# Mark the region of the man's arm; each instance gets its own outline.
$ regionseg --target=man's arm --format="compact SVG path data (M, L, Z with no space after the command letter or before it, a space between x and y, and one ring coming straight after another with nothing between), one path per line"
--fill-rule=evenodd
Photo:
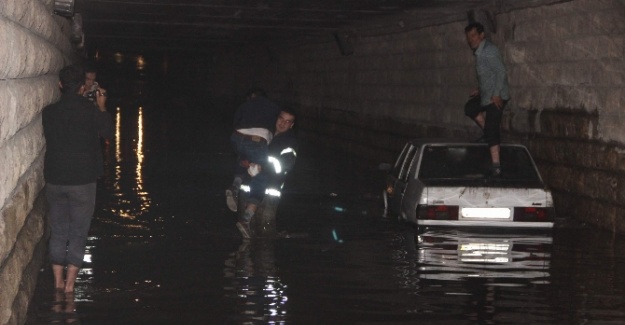
M287 142L289 143L281 150L279 159L280 159L282 166L284 172L288 172L292 170L295 164L297 156L297 140L293 139Z
M100 88L96 95L96 102L97 106L96 117L96 123L99 135L107 139L113 138L114 134L113 124L111 115L107 112L106 107L106 92L104 89Z

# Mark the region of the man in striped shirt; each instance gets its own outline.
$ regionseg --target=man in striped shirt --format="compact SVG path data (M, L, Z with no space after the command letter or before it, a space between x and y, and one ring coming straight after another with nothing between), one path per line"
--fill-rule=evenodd
M497 47L485 38L483 25L479 23L471 23L465 29L466 39L476 58L476 68L478 83L478 88L470 94L471 98L465 106L465 114L476 122L483 131L483 136L477 141L488 143L492 162L492 175L497 176L501 175L500 156L500 126L503 110L510 97L505 67L500 53Z

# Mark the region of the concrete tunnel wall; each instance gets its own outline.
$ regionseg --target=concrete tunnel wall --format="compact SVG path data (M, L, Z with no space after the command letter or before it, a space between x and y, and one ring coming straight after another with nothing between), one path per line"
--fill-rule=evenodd
M312 42L301 42L232 52L210 58L216 65L209 74L213 81L208 90L218 96L242 95L246 87L257 85L265 88L273 99L284 105L293 105L299 114L297 125L301 136L375 162L392 161L408 138L450 136L472 139L478 137L478 128L462 112L469 93L476 85L473 56L463 37L468 15L462 14L444 21L414 22L404 15L388 21L350 29L353 55L343 56L333 37ZM623 126L625 110L625 0L577 0L572 1L528 1L526 8L506 8L504 1L499 8L488 8L495 14L496 32L488 36L502 51L507 68L512 98L507 107L502 124L504 141L519 142L528 146L554 195L558 216L572 218L614 232L625 234L625 130Z
M70 25L67 19L52 15L52 0L2 0L0 4L0 216L0 324L21 324L25 319L29 299L33 292L45 247L43 240L45 236L45 203L41 191L44 185L43 174L43 159L45 144L41 123L41 110L46 105L57 100L60 95L58 88L58 71L71 60L73 54L69 38Z

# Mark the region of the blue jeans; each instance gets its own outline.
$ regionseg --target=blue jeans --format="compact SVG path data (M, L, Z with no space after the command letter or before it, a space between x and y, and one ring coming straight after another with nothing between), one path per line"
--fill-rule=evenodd
M246 160L250 163L260 164L263 171L268 168L268 158L267 143L254 141L247 137L241 135L235 132L231 137L231 141L233 148L238 155L238 159L235 168L235 177L240 177L243 179L247 179L247 168L240 163L245 160ZM259 204L262 200L264 196L266 185L266 178L262 172L251 178L249 183L250 189L250 195L248 199L248 203Z
M248 197L247 202L252 204L259 205L262 201L265 195L265 191L267 187L268 178L267 176L267 172L264 170L256 176L251 178L249 184L250 188L250 192Z
M266 141L259 142L251 140L250 138L246 137L235 132L232 135L230 139L234 150L238 156L239 161L246 160L252 163L260 164L264 167L268 161L268 154L267 150L268 146ZM236 165L240 167L241 164Z
M78 267L82 266L85 250L86 241L94 211L96 194L96 182L82 185L62 185L46 184L46 195L49 205L48 218L51 230L49 244L49 256L51 264L66 265L70 264Z

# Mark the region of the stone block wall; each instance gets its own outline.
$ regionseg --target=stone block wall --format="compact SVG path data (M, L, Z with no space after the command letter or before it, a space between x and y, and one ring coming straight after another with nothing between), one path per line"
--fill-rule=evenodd
M405 15L386 22L354 27L352 41L354 52L348 56L342 55L332 35L322 39L238 52L213 60L223 68L211 72L220 85L210 89L236 90L239 96L251 85L263 86L272 98L284 105L293 105L299 112L297 124L301 135L324 144L342 148L366 158L381 161L391 161L407 138L447 136L471 139L479 135L478 128L462 112L469 93L476 85L473 56L466 43L463 30L467 22L466 14L425 25L412 22ZM497 7L484 8L495 13L497 29L488 36L501 50L508 70L512 99L507 107L502 126L505 140L527 144L534 155L548 184L555 193L559 217L576 219L616 232L625 233L624 174L619 164L625 151L625 131L622 127L625 103L625 0L572 0L568 1L528 1L526 5L517 2L513 8L500 1ZM404 28L396 27L399 20L404 21Z
M24 321L29 298L33 290L44 246L41 242L45 235L45 203L41 191L44 185L43 174L43 157L45 146L41 123L41 109L61 96L58 87L58 72L63 66L72 61L73 51L69 41L70 25L67 19L53 15L52 0L3 0L0 4L0 82L0 167L0 254L0 324L18 324Z
M509 24L505 52L515 104L504 127L510 139L523 142L529 146L554 194L560 217L571 217L617 233L625 233L625 206L622 199L625 188L625 174L621 162L625 157L625 132L623 128L625 101L625 0L605 0L597 1L579 0L552 6L509 12L504 19Z

